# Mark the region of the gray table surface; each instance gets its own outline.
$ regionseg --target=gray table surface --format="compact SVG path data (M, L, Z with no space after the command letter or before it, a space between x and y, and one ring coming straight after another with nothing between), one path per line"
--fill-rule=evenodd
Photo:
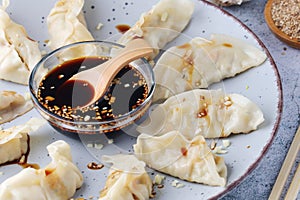
M285 44L275 37L269 29L265 21L263 12L267 0L252 0L249 2L244 3L240 6L225 7L224 9L240 20L254 32L263 42L269 51L277 66L282 84L283 94L283 107L280 124L275 138L271 146L264 157L255 169L235 188L221 198L222 200L233 199L267 199L271 191L282 164L285 158L300 121L300 50L292 48ZM283 191L284 194L300 161L300 154L298 153L296 163L293 167L287 182ZM297 199L300 199L300 192L299 194Z

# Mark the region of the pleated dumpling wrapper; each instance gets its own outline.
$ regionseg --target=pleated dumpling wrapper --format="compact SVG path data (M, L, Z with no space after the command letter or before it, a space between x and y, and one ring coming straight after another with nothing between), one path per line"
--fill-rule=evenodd
M248 133L258 128L258 127L264 120L263 114L260 108L253 102L244 96L237 94L226 94L221 90L216 90L194 89L168 98L164 103L160 104L151 111L149 117L141 124L137 127L137 131L141 133L146 133L152 135L162 135L173 130L177 130L183 134L186 138L191 139L197 135L201 135L207 138L214 138L227 137L231 134Z
M227 177L227 168L223 158L213 154L211 150L207 145L203 136L199 135L192 140L188 140L177 131L171 131L161 136L153 136L145 134L138 135L137 142L133 147L135 155L141 160L142 160L150 167L156 170L187 181L201 183L213 186L225 186Z
M147 12L142 14L139 20L127 31L121 37L117 42L125 45L130 41L135 38L140 37L144 39L154 48L154 52L152 56L152 60L159 52L159 50L163 48L166 44L174 39L183 31L190 21L194 10L194 3L190 0L160 0L157 4L153 6L151 10Z
M210 0L211 2L219 6L227 6L240 5L245 2L249 1L251 0Z
M210 41L202 38L194 38L189 42L180 46L176 46L172 47L162 54L154 68L157 86L154 96L154 101L161 99L165 99L173 95L189 90L199 88L207 88L210 84L221 81L222 79L232 77L250 68L261 65L267 58L265 53L256 47L242 40L227 35L219 34L212 34Z
M83 182L83 177L80 171L72 161L71 150L69 145L65 142L61 140L59 140L47 146L47 149L52 160L45 168L40 169L26 168L21 171L17 174L9 178L0 184L0 199L11 200L21 199L40 200L66 200L71 198L75 193L76 189L80 188Z
M43 119L35 118L31 118L29 121L24 124L16 126L11 127L3 130L0 130L0 165L11 161L15 161L20 160L21 157L26 154L29 148L29 133L33 131L35 131L47 122Z
M149 199L152 193L152 181L151 179L145 170L145 162L138 160L134 155L130 155L116 154L118 155L107 156L103 156L102 159L104 162L111 163L112 165L109 172L106 183L105 188L101 191L99 200L144 200Z
M31 39L23 26L14 22L5 11L9 4L9 0L3 0L0 9L0 47L1 51L0 58L0 79L1 79L17 83L19 84L28 85L30 73L36 64L40 61L41 57L41 53L37 42Z
M88 29L86 23L84 15L82 11L84 4L84 0L59 0L51 10L47 17L47 21L48 31L50 36L49 45L52 50L54 50L61 47L72 43L84 41L94 40L94 38ZM60 58L64 60L75 59L73 58L85 56L92 55L96 48L92 45L86 45L84 46L80 46L74 47L61 54Z
M24 96L14 91L1 91L0 94L0 124L11 121L12 120L19 116L24 114L29 111L33 108L33 105L29 95L25 94Z

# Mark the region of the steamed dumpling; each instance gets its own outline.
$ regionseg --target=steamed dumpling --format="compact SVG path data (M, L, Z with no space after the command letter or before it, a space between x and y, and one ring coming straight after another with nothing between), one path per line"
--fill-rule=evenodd
M1 79L21 84L27 85L29 80L29 76L31 71L41 58L41 53L38 46L38 43L30 38L29 37L24 27L21 25L14 22L5 11L9 4L9 0L2 0L2 6L0 9L0 47L1 51L0 58L0 79Z
M81 186L83 182L83 178L81 173L79 169L72 163L72 159L70 147L65 141L59 140L47 146L47 149L51 158L52 158L52 162L42 169L25 168L20 172L4 181L0 186L0 199L11 200L17 200L15 199L24 200L66 200L70 198L74 195L76 190Z
M51 10L47 18L47 22L48 30L50 37L50 41L49 46L54 50L58 48L72 43L84 41L94 40L93 36L89 31L86 26L86 22L82 10L84 4L84 0L59 0ZM90 55L91 51L95 51L93 45L89 46L84 47L77 47L72 49L65 53L63 59L67 60L71 59L85 55Z
M19 160L22 156L26 154L29 148L29 135L28 137L29 132L35 131L46 122L43 119L33 118L29 120L29 121L22 125L14 126L10 128L4 130L0 130L0 164L3 164L10 161Z
M257 129L257 128L264 120L263 113L257 105L244 96L237 94L225 94L220 90L215 90L195 89L190 91L184 92L169 98L163 103L158 105L150 114L146 121L137 127L138 132L154 135L162 135L173 130L177 130L183 134L186 138L191 139L197 135L201 135L207 138L213 138L226 137L232 134L247 133Z
M126 155L119 154L111 156L103 156L103 160L108 163L112 164L106 183L105 188L101 191L99 200L144 200L148 199L151 195L152 189L152 182L149 176L145 170L145 164L143 161L139 161L135 156L131 155Z
M236 5L240 5L244 2L251 1L249 0L211 0L212 3L222 6L229 6Z
M23 96L13 91L1 91L0 94L0 124L10 121L19 116L22 115L27 112L33 108L33 105L31 99Z
M207 88L211 83L218 82L225 78L232 77L252 67L262 64L266 58L266 54L257 48L243 41L226 35L218 34L213 34L210 40L206 40L202 38L194 38L189 42L180 46L171 47L159 59L154 69L157 84L157 88L154 95L154 101L161 99L165 99L173 95L189 90L197 88Z
M154 49L154 53L152 57L154 57L158 54L159 50L163 48L166 44L176 38L182 31L186 27L190 20L194 10L194 3L189 0L160 0L151 10L146 13L142 14L138 22L127 31L117 42L125 45L131 40L137 37L141 37L147 41Z
M148 166L156 170L187 181L201 183L214 186L225 186L227 175L227 169L223 158L213 154L211 150L207 145L204 138L199 135L190 141L186 140L178 131L171 131L161 136L153 136L145 134L138 135L137 142L134 146L134 150L135 154L139 159L144 161Z

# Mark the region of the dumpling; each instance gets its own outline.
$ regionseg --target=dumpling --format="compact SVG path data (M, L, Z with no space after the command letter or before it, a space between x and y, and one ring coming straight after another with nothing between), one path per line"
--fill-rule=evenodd
M145 170L145 164L143 161L139 161L134 155L126 155L118 154L111 156L103 156L103 161L107 162L112 164L106 183L105 188L101 191L99 200L144 200L148 199L151 195L152 191L152 181L151 179Z
M189 42L180 46L171 47L159 59L154 69L157 85L157 86L154 96L154 101L161 99L165 99L175 94L196 88L207 88L211 83L218 82L225 78L232 77L252 67L262 64L266 59L266 54L257 48L239 39L220 34L213 34L210 40L206 40L202 38L194 38Z
M29 121L22 125L14 126L10 128L4 130L0 130L0 165L6 163L10 161L19 160L22 156L26 154L29 148L29 138L28 133L34 131L35 131L45 123L45 121L41 119L35 118L33 118L29 120Z
M244 2L251 1L249 0L211 0L212 3L222 6L229 6L236 5L240 5Z
M29 37L24 27L21 25L14 22L5 11L9 4L9 0L2 0L2 6L0 9L0 47L1 51L0 58L0 79L6 80L21 84L27 85L29 80L29 76L31 71L34 67L41 59L41 53L38 46L38 43L30 38Z
M52 162L44 168L42 169L25 168L20 172L4 181L0 186L0 199L11 200L51 200L55 199L60 200L65 200L71 198L75 193L76 189L80 188L83 182L83 178L81 173L79 169L72 163L72 159L70 147L65 141L59 140L47 146L47 149L51 158L52 158Z
M211 150L207 145L203 136L198 135L191 141L187 140L177 131L171 131L161 136L153 136L145 134L138 135L137 142L134 146L133 145L135 154L139 159L144 161L148 166L156 170L187 181L201 183L213 186L225 186L227 177L227 168L223 158L213 154Z
M33 105L31 99L23 96L19 94L14 91L1 91L0 94L0 124L10 121L19 116L29 111L33 108Z
M69 44L77 42L94 40L92 35L87 28L86 23L82 9L84 4L84 0L59 0L51 10L47 18L47 22L48 30L50 37L49 45L51 49L55 50L56 49ZM94 51L94 46L87 46L85 47L77 47L70 50L64 54L63 59L67 60L70 59L85 55L90 55L90 50Z
M186 138L191 139L197 135L201 135L207 138L212 138L227 137L232 133L236 134L241 133L247 133L256 129L264 120L263 113L257 105L244 96L237 94L224 94L224 92L220 90L216 90L194 89L168 98L164 103L160 104L152 111L147 119L142 124L137 127L137 131L141 133L145 133L153 135L162 135L173 130L177 130L183 134Z
M137 37L141 37L147 41L154 49L154 53L152 57L153 59L159 52L159 50L163 48L166 44L174 39L182 32L189 22L192 16L194 9L194 3L189 0L160 0L151 10L146 13L143 13L138 22L127 31L117 42L125 45L131 40Z

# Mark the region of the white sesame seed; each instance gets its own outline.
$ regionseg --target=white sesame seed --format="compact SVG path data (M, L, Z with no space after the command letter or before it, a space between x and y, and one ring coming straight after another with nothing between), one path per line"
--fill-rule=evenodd
M103 144L97 143L99 144L94 144L95 149L97 149L101 150L104 146Z
M84 121L89 121L91 117L88 115L87 115L84 117Z
M229 101L230 99L227 95L225 98L224 96L224 101Z
M224 104L225 106L229 106L233 104L232 103L231 101L225 101Z
M19 163L25 163L26 159L25 155L22 155L21 160L20 158Z
M102 23L98 23L97 27L96 25L96 30L100 30L102 28L103 24Z
M91 143L88 143L87 146L89 148L93 148L95 146Z
M154 184L161 185L159 184L163 184L162 183L165 178L165 176L158 174L156 176L155 174L154 180Z
M60 79L61 79L65 76L62 74L61 74L57 77Z
M174 180L173 180L171 184L173 187L176 187L179 182L180 181Z
M184 184L180 183L179 182L176 186L176 188L180 188L184 187Z
M108 139L108 144L111 144L115 141L113 139Z
M222 146L216 146L212 151L213 153L218 154L224 154L228 152L227 150L224 150Z
M230 140L226 139L222 140L222 143L225 148L229 147L231 144Z

